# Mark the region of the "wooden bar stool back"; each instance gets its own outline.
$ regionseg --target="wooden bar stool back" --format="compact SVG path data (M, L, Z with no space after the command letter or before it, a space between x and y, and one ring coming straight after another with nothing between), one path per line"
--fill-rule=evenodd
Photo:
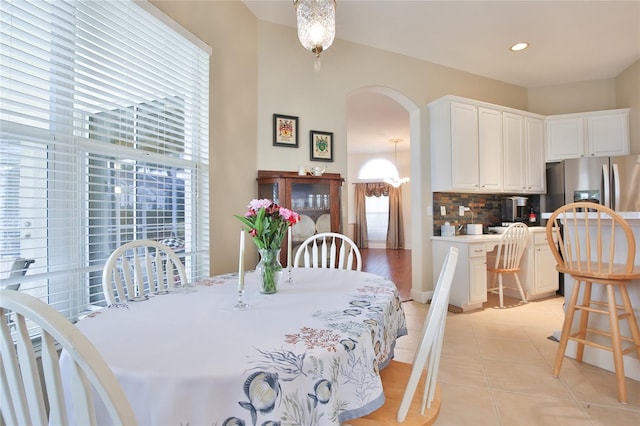
M567 308L553 370L553 376L558 378L568 342L574 340L577 344L575 360L582 363L585 345L612 352L619 401L627 404L627 395L624 370L623 355L635 352L640 359L640 332L627 289L632 280L640 280L640 265L634 265L636 249L635 240L629 224L609 207L589 202L577 202L563 206L552 213L546 227L547 237L553 254L557 262L557 270L572 277L575 282ZM626 319L631 336L622 336L620 324ZM608 323L601 320L598 325L598 317L589 319L591 313L608 316ZM577 331L572 331L576 311L580 313ZM559 245L553 244L555 234ZM592 288L593 284L597 284L601 288ZM582 302L577 302L582 292ZM616 300L616 288L620 301Z

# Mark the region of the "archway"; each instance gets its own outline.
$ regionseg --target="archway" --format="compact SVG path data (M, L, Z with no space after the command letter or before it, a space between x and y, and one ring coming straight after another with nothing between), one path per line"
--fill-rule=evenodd
M423 255L425 245L431 243L420 236L424 235L423 230L425 225L423 224L424 216L421 208L424 204L422 194L422 178L420 165L421 149L420 108L404 94L392 88L381 86L367 86L355 90L348 94L348 97L369 93L379 94L386 97L400 105L409 115L410 163L410 176L411 180L410 191L411 206L410 211L411 224L410 231L412 235L418 237L412 239L411 249L412 267L412 298L425 303L430 297L431 291L425 291L421 289L427 277L424 276ZM348 170L347 179L347 195L351 201L353 195L352 184L354 180L353 171ZM347 136L349 134L349 124L347 124ZM349 145L349 136L346 144ZM346 113L349 115L349 108Z

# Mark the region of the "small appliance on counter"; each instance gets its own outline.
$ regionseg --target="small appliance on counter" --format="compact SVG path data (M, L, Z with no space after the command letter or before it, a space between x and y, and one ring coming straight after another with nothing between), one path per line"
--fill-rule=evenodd
M441 236L446 237L454 237L455 235L455 226L449 224L449 222L446 222L445 224L441 226Z
M483 231L483 225L481 224L467 224L466 227L466 234L469 235L482 235Z
M518 222L528 222L530 210L528 197L511 196L503 198L502 202L501 217L502 221L511 223Z

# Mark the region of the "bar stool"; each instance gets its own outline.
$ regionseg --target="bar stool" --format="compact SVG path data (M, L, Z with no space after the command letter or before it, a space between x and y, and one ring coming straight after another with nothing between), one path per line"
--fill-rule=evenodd
M558 377L569 339L577 342L576 361L582 363L585 345L587 345L612 352L619 402L627 404L627 395L624 370L623 355L635 351L640 359L640 332L626 286L632 281L640 279L640 265L634 265L636 250L634 236L628 223L611 209L601 205L589 202L577 202L563 206L552 213L546 227L546 234L553 254L557 262L557 270L561 273L571 275L575 283L567 308L553 370L553 376ZM598 329L589 322L591 313L606 315L609 319L609 330ZM599 300L592 292L592 284L603 285L606 295L605 300ZM620 323L623 319L627 321L631 337L621 336ZM610 347L594 339L597 335L610 337ZM577 331L571 332L576 311L580 313ZM615 291L617 287L621 303L617 304ZM582 290L582 302L578 304L579 294ZM557 237L558 245L554 245L554 233Z

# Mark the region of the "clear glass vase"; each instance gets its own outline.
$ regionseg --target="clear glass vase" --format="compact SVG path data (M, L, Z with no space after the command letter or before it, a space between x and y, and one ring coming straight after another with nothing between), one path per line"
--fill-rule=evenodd
M260 287L260 292L264 294L271 294L276 293L278 285L281 279L282 273L282 266L279 259L281 250L279 249L259 249L260 260L256 267L256 271L258 272L258 279Z

